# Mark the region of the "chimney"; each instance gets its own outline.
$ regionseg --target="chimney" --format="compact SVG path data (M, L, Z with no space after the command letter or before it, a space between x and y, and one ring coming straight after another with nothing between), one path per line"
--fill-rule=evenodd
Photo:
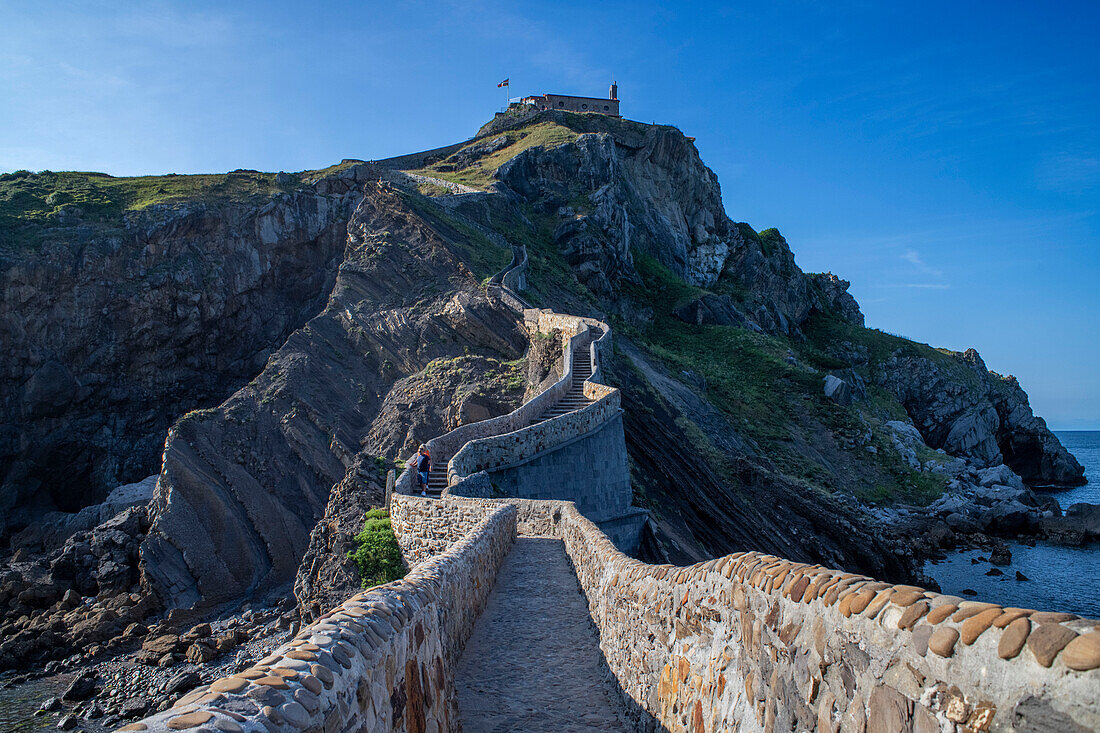
M617 82L612 82L609 91L609 99L613 100L617 100Z

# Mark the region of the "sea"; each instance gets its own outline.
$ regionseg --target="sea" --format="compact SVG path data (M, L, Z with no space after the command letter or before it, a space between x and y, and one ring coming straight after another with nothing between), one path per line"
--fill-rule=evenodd
M1005 574L991 576L985 574L995 567L988 562L988 553L977 550L953 552L943 561L926 563L924 571L939 583L943 593L968 597L967 591L976 591L975 599L1010 606L1074 613L1086 617L1100 619L1100 541L1080 547L1071 547L1042 542L1031 546L1018 542L1008 542L1012 557L1010 566L997 568ZM1100 431L1055 431L1055 435L1083 466L1088 483L1079 487L1048 493L1057 499L1063 510L1076 503L1100 504ZM1028 577L1027 581L1016 580L1016 570Z

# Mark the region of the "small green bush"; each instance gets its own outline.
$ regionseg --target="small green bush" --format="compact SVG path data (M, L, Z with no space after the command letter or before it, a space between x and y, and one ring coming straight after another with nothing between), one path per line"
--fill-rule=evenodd
M393 532L388 512L382 509L372 509L366 513L363 530L354 538L358 547L347 556L355 562L365 588L390 582L404 577L405 573L400 548Z

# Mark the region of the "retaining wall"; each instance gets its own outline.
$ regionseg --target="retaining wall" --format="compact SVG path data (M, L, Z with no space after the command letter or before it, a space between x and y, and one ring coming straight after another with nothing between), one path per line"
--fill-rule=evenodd
M371 161L375 165L386 168L402 170L421 168L430 163L444 159L471 143L477 140L476 136L467 140L436 148L389 158Z
M249 669L192 691L167 711L119 729L126 731L159 731L195 729L235 732L305 731L331 733L342 731L394 731L431 732L459 730L453 680L455 664L493 585L501 563L510 550L516 534L516 509L499 505L487 511L453 509L447 514L455 528L447 547L430 557L426 548L407 578L357 594L298 634L294 639ZM436 509L424 503L399 514L402 520L426 529L439 528ZM442 546L432 538L424 540L423 548Z

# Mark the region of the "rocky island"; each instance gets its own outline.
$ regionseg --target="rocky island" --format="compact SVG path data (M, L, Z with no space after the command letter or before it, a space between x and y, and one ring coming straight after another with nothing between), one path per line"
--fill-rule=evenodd
M243 691L250 668L295 670L275 660L352 656L325 648L334 607L361 619L370 609L351 601L364 581L350 557L368 509L389 507L411 577L470 542L504 563L498 534L523 523L564 522L566 542L602 547L574 508L538 520L500 508L463 526L469 534L419 537L437 518L417 505L392 502L387 478L422 444L458 428L505 420L575 372L570 350L600 343L599 360L579 383L587 404L616 399L633 505L647 517L631 550L640 563L616 571L662 590L667 579L638 567L690 566L716 595L724 579L741 578L732 599L753 639L752 606L793 646L797 615L783 628L767 610L769 592L870 617L896 609L895 630L921 630L920 656L951 657L959 632L917 622L945 608L972 644L990 627L1029 637L1017 621L1032 617L1035 658L1047 669L1064 647L1075 676L1051 699L1029 696L999 718L956 687L920 696L927 670L862 697L863 681L837 683L875 721L889 714L982 730L1007 716L1069 731L1099 720L1095 706L1066 704L1064 697L1096 690L1096 631L1072 614L1021 612L925 592L921 563L946 549L976 545L997 553L1008 537L1081 543L1100 537L1096 506L1061 507L1043 490L1084 483L1083 469L1033 412L1017 379L989 371L976 351L951 352L868 328L845 280L832 273L803 273L783 235L729 219L716 177L680 130L607 116L517 108L499 115L465 143L382 161L351 160L317 171L123 179L88 173L19 172L0 176L0 339L9 357L0 366L0 548L7 568L0 584L0 667L9 686L43 674L72 674L61 700L71 725L118 727L181 705L202 725L201 695ZM333 674L317 663L306 695L267 720L289 730L309 730ZM503 482L454 473L457 445L444 485L465 484L467 501L500 500ZM761 707L760 720L817 725L818 687L801 706ZM668 716L691 716L686 678L659 681ZM414 730L411 673L390 713L394 729ZM737 714L749 715L769 664L753 660ZM569 549L586 594L618 583L592 575ZM712 602L698 584L682 594L700 609ZM640 704L633 721L674 719ZM627 650L605 648L615 674ZM592 611L601 632L622 622ZM414 557L410 536L435 549ZM672 635L704 633L687 622ZM785 689L772 679L769 700Z

